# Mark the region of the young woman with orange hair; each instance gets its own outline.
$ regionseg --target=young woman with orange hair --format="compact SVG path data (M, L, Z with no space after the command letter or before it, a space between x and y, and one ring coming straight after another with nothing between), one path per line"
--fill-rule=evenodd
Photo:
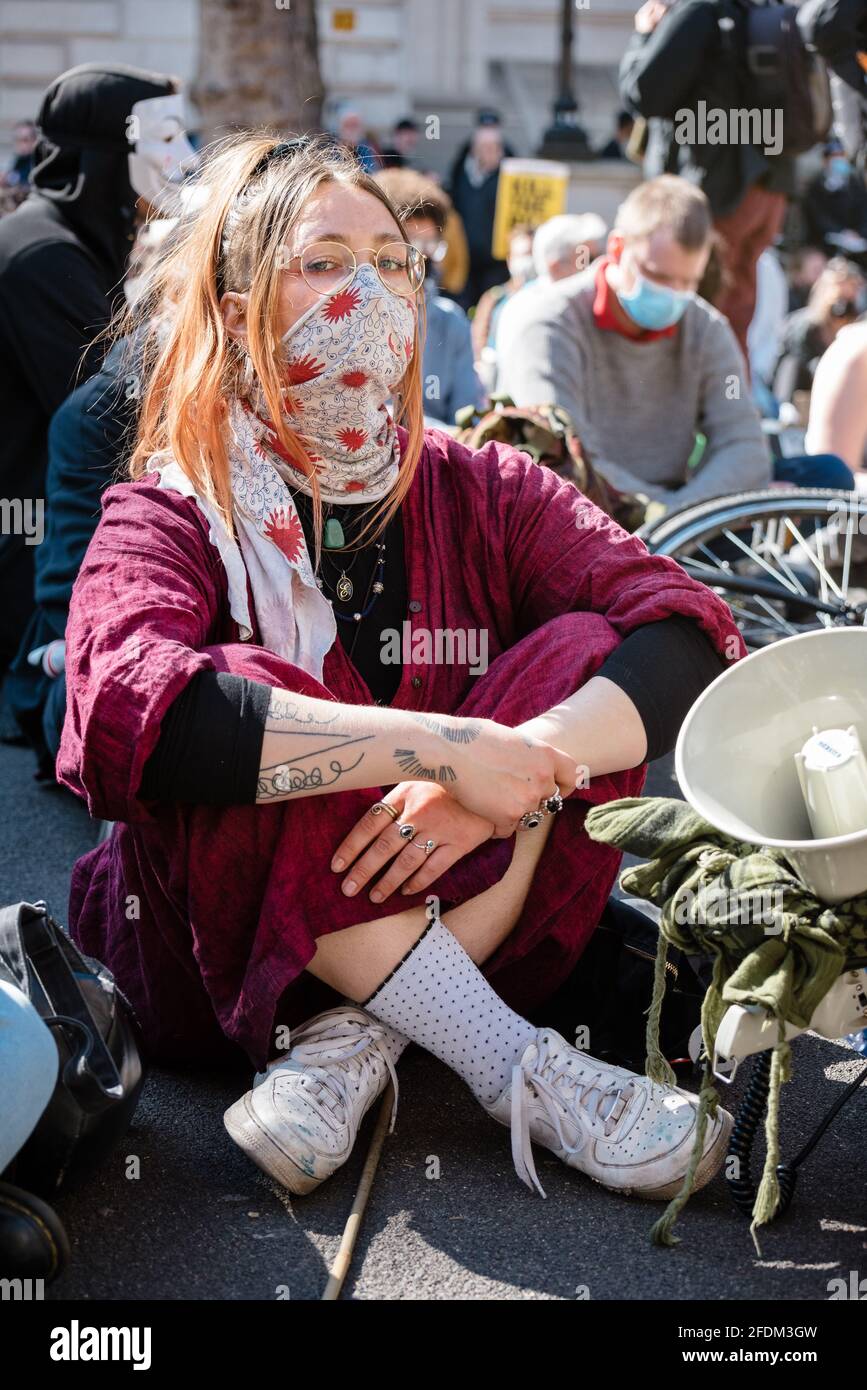
M363 1114L383 1088L409 1038L458 1071L491 1116L511 1127L517 1172L536 1187L532 1141L611 1188L666 1198L685 1174L696 1121L695 1097L588 1058L556 1033L526 1021L569 975L606 906L619 856L583 833L587 805L641 791L646 757L665 751L691 698L742 649L726 606L669 560L653 557L570 485L505 445L471 453L440 431L423 431L419 373L423 266L380 188L345 154L316 139L281 143L259 136L238 138L205 161L202 205L167 258L144 310L163 326L147 346L138 437L129 480L111 487L75 587L67 636L68 709L57 775L114 827L111 837L75 865L69 920L75 939L114 969L156 1057L209 1056L228 1037L262 1069L252 1089L227 1111L226 1128L253 1160L297 1193L311 1190L349 1156ZM722 1111L709 1125L699 1184L720 1165L730 1122ZM404 662L388 659L400 632Z

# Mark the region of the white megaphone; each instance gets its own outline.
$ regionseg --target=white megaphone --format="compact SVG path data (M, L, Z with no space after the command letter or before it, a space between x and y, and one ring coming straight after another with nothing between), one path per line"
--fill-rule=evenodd
M716 828L736 839L781 849L804 885L819 899L833 905L867 892L867 733L867 628L824 630L787 639L756 652L721 675L699 696L682 725L675 753L676 775L688 803ZM857 969L843 974L818 1006L810 1027L834 1039L867 1026L867 972ZM716 1056L735 1060L775 1045L778 1027L761 1008L733 1006L728 1011L717 1035ZM803 1031L786 1026L787 1038Z

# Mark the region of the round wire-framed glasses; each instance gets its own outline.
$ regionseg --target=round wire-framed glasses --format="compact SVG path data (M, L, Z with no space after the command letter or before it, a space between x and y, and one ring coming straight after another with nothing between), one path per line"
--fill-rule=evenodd
M285 258L284 269L299 271L309 287L322 296L332 295L346 287L353 279L358 268L358 259L353 249L343 243L320 241L308 245L301 253ZM420 288L425 276L425 257L415 246L400 240L385 244L379 248L360 248L373 254L373 266L385 288L401 296L411 296Z

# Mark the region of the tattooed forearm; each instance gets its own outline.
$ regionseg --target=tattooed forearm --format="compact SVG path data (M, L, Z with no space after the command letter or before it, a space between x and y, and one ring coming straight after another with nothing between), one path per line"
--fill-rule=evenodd
M451 724L435 716L413 713L411 717L432 732L455 744L467 744L474 740L479 735L480 731L478 724L468 721L461 724Z
M354 770L365 756L362 752L354 763L345 765L336 760L330 761L325 770L319 765L304 769L297 765L300 760L273 765L260 770L257 788L257 802L281 798L297 793L308 793L316 789L332 786L341 776Z
M285 732L274 728L271 720L287 720L296 724L326 726L332 724L338 716L336 712L325 718L318 717L307 711L300 713L298 703L273 697L268 712L267 730L277 732Z
M394 757L396 762L410 780L427 780L443 782L456 781L457 775L451 766L442 765L438 768L426 767L419 761L414 750L398 748L394 752Z

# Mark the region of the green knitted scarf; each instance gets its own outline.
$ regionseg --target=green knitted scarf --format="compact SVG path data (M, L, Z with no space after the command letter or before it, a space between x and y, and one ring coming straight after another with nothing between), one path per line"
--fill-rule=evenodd
M621 873L623 891L657 904L662 912L652 1000L648 1016L646 1076L657 1082L674 1085L675 1077L659 1047L659 1021L665 987L665 965L668 942L689 954L713 957L713 979L703 1002L701 1020L706 1058L694 1147L682 1189L651 1230L656 1244L674 1245L673 1224L689 1198L703 1147L708 1116L714 1115L718 1101L711 1068L717 1031L730 1004L759 1005L778 1021L778 1038L772 1061L766 1125L767 1155L753 1210L752 1233L775 1215L780 1200L776 1170L779 1160L778 1121L781 1084L791 1076L791 1052L783 1034L785 1022L806 1029L817 1005L841 973L864 957L867 938L867 894L832 907L816 899L798 878L780 851L737 841L720 832L683 801L667 798L626 798L590 809L584 823L590 837L648 861Z

